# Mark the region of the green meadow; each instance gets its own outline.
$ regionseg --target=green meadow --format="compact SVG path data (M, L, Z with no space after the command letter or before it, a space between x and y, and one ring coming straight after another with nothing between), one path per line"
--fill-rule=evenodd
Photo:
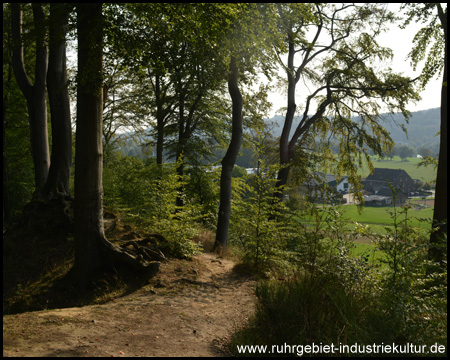
M417 167L421 159L415 158L408 158L407 161L403 161L397 156L390 160L385 159L383 160L379 160L378 157L371 157L374 168L402 169L406 171L410 176L411 178L421 180L422 182L426 182L435 181L436 177L436 169L432 167ZM365 159L364 158L363 165L358 172L362 177L366 177L370 174L370 170Z
M370 265L376 265L381 264L381 268L383 268L383 260L386 259L386 255L381 251L373 244L357 242L355 248L352 249L353 256L358 257L362 256L367 258Z
M376 233L385 233L385 227L394 225L392 214L394 211L394 207L363 207L360 214L357 205L347 205L340 207L340 211L344 217L348 219L352 222L356 222L370 226ZM428 226L429 222L425 224L424 220L431 220L433 213L433 209L429 207L421 210L409 209L407 213L408 219L407 217L408 224L414 227L423 227ZM406 217L401 208L397 207L396 209L398 222L404 221Z
M377 234L386 234L386 227L393 227L394 223L392 217L393 207L363 207L360 214L356 205L348 205L340 207L340 211L344 217L348 219L350 224L357 222L364 225L368 225L372 231ZM362 237L355 242L356 247L352 250L355 256L364 256L368 258L369 263L374 264L378 263L384 258L384 254L376 248L375 244L368 237ZM411 226L419 228L428 229L433 215L433 209L430 207L422 210L409 209L407 213L407 223ZM397 207L397 223L404 221L406 217L401 208Z
M393 227L393 220L390 213L395 209L392 207L363 207L360 214L356 205L342 206L339 210L342 214L349 222L349 231L352 223L358 223L369 226L373 233L380 234L386 234L386 227ZM385 159L380 160L378 157L372 155L371 160L374 168L402 169L406 171L413 179L417 179L423 182L434 182L436 178L436 170L433 166L425 167L417 167L421 159L415 158L408 158L407 161L401 161L400 157L396 156L391 160ZM408 209L408 223L410 226L427 229L429 228L433 214L433 208L429 207L421 210ZM353 252L356 255L368 254L370 259L381 259L383 255L368 238L363 237L356 242L356 247ZM358 173L364 178L370 174L370 170L365 158L362 165ZM400 213L401 208L397 208L398 217L397 222L405 220L405 216Z
M394 207L362 207L360 212L357 205L345 205L338 208L342 216L347 219L348 224L347 229L351 232L354 228L354 224L358 223L369 226L372 233L382 235L387 233L386 228L394 225L392 214ZM381 160L377 157L371 157L374 168L402 169L406 171L413 179L417 179L423 182L434 182L436 177L436 169L433 167L417 167L421 159L409 157L407 161L403 161L397 156L390 160L385 159ZM429 230L433 213L433 208L429 207L421 210L409 209L407 213L407 225L414 227L421 228L425 230ZM361 236L355 243L356 246L353 251L354 256L369 255L370 261L376 261L385 256L375 246L373 242L367 237ZM370 174L370 170L365 159L358 173L364 178ZM405 220L405 216L402 212L402 208L397 207L397 224ZM423 199L411 200L411 203L424 203ZM312 218L310 221L315 222Z

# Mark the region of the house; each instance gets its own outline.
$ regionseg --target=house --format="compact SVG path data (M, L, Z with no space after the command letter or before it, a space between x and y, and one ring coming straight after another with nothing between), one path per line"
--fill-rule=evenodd
M408 195L410 193L414 190L414 181L403 169L395 169L375 168L374 173L369 175L364 182L364 189L374 195L393 198L395 197L397 206L405 203ZM391 186L395 191L395 196L392 192ZM375 205L380 202L375 201Z
M333 188L339 193L347 193L349 189L349 183L347 175L338 180L335 176L331 175L326 175L328 181L328 186L332 187Z
M299 190L302 194L306 194L309 198L310 201L320 203L336 202L338 203L342 202L342 194L348 192L349 184L347 177L343 177L338 181L334 175L329 175L318 173L311 178L300 186Z

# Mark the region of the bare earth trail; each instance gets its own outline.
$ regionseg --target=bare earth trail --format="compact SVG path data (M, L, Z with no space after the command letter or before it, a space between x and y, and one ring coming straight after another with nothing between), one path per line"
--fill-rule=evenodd
M81 356L93 357L108 356L222 356L218 348L219 339L225 338L253 309L255 297L253 293L254 281L233 271L234 261L205 252L189 261L174 260L164 263L152 286L148 286L130 295L119 298L107 304L32 312L15 315L8 315L3 317L3 356Z

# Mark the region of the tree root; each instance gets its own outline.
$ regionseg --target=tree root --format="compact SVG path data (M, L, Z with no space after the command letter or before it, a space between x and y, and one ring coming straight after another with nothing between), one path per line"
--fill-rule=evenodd
M117 264L126 266L137 272L152 276L154 276L159 270L161 262L166 259L163 254L154 250L144 246L140 246L137 242L131 241L126 245L133 245L135 254L132 253L129 248L119 247L109 242L106 238L102 237L100 240L102 251L106 256L108 262L113 266Z
M150 238L139 240L132 240L120 245L123 249L127 248L128 249L132 248L136 253L144 259L150 259L156 261L165 261L166 259L165 255L161 251L150 246L149 243L154 240Z

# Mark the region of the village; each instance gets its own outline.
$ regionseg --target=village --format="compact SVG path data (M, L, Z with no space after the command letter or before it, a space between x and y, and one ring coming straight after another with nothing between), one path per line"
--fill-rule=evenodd
M408 198L421 198L423 203L416 203L415 206L419 208L422 207L433 206L434 200L426 198L433 195L432 191L418 190L424 184L419 180L412 179L406 171L402 169L374 168L374 173L361 180L363 187L362 193L365 207L379 207L396 205L400 206L404 205L408 202ZM323 180L335 193L334 201L343 205L353 205L357 203L351 191L351 185L347 176L340 177L340 179L333 175L324 175ZM321 190L324 185L316 181L312 181L302 186L302 193L308 192L313 195L315 202L326 202L322 199Z

